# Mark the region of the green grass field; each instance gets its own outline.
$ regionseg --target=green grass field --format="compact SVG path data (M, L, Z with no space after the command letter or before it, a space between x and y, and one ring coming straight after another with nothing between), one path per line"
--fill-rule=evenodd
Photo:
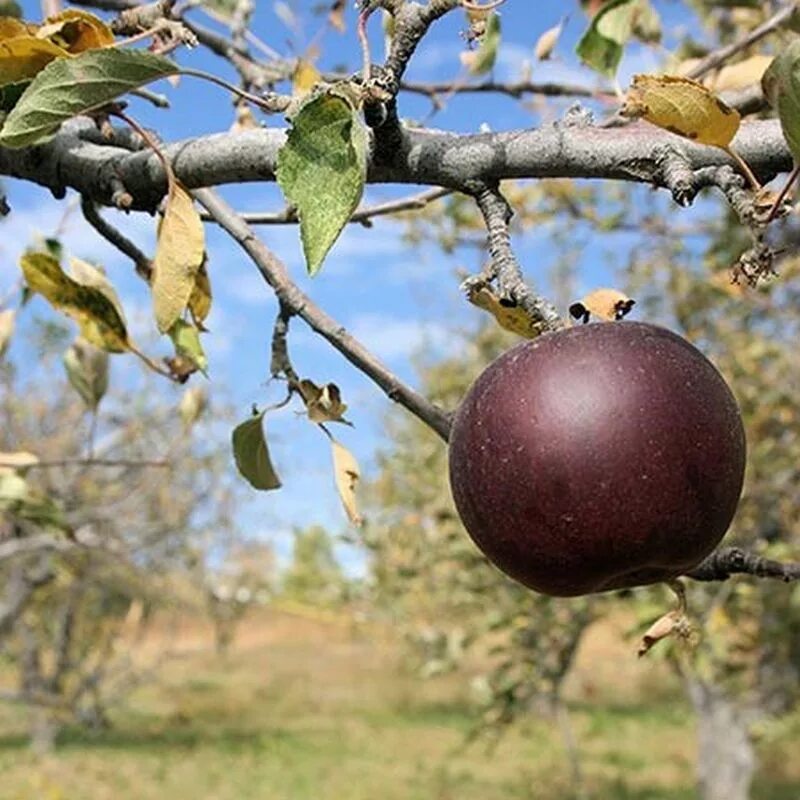
M180 636L179 655L168 663L157 682L137 690L114 714L114 729L94 736L77 730L65 730L55 755L39 760L28 752L23 709L0 706L0 800L252 800L264 798L275 800L563 800L572 796L568 765L555 722L534 716L511 730L493 750L482 743L464 744L476 718L463 675L421 682L401 666L401 649L381 632L272 613L248 621L229 657L215 656L207 632L194 628ZM599 800L681 800L696 797L693 785L694 732L691 715L671 677L655 662L637 661L619 629L606 624L589 637L570 685L571 717L581 751L588 795ZM797 740L773 743L760 773L754 796L766 800L800 799L800 766L791 760Z

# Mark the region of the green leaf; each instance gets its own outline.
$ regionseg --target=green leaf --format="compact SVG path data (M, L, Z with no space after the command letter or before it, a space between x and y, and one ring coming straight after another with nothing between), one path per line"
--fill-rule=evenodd
M309 99L294 118L292 130L278 157L277 179L288 202L296 208L300 221L301 238L309 273L314 276L360 201L365 183L368 145L366 130L353 104L334 90Z
M479 48L474 52L465 53L464 62L471 74L482 75L491 71L495 64L501 40L501 26L499 14L491 13L486 20L486 29L481 37Z
M5 16L17 18L22 18L22 7L14 0L0 0L0 16Z
M6 84L0 87L0 111L10 111L17 103L26 89L31 84L27 79L19 82Z
M28 287L41 295L58 310L75 320L79 325L82 336L92 344L110 352L123 352L128 349L128 339L125 323L115 305L102 290L91 286L85 286L64 273L57 259L48 253L25 253L19 261Z
M177 354L190 360L203 374L207 374L208 361L201 345L198 328L179 318L168 332L174 344Z
M772 106L777 110L784 136L795 161L800 163L800 39L795 39L788 47L784 48L767 69L762 79L763 93Z
M234 456L238 470L255 489L264 490L280 489L281 483L271 463L267 445L262 426L263 412L253 417L235 428L232 435L232 441Z
M141 50L121 49L99 49L86 51L72 58L60 58L52 61L38 73L7 118L0 134L0 145L15 148L28 146L55 132L64 121L102 106L133 89L177 72L178 65L167 59Z
M85 340L79 338L68 348L63 357L63 361L69 382L82 398L89 409L96 410L108 388L109 366L109 357L105 351L95 347Z
M576 47L576 51L581 60L593 69L609 77L614 77L623 54L623 47L631 37L636 20L641 12L640 0L611 0L596 13L589 26Z

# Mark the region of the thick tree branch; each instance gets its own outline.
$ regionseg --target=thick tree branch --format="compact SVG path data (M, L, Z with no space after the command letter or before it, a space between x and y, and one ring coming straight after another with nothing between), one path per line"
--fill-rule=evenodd
M450 428L450 416L404 383L341 326L317 305L294 284L282 262L274 256L253 231L220 196L208 188L195 191L196 198L252 259L264 279L273 290L283 306L299 317L337 349L349 361L378 385L388 397L403 406L435 431L443 439L447 441Z
M727 154L717 148L698 145L640 121L621 129L607 129L586 125L555 124L540 128L498 133L459 135L445 132L404 129L403 146L389 162L372 160L367 174L369 183L400 183L436 186L470 192L476 183L490 184L505 179L544 178L597 178L632 181L666 187L664 149L679 154L685 166L684 176L710 167L735 166ZM68 186L100 203L110 204L121 183L132 196L132 209L154 211L166 191L166 179L159 158L147 151L132 153L120 148L84 140L84 134L95 127L89 120L73 120L46 144L21 150L0 149L0 174L35 182L61 194ZM228 183L274 180L278 152L287 138L285 130L265 129L210 135L168 145L164 149L179 180L192 189ZM792 159L777 120L744 122L733 144L763 182L792 168ZM694 186L690 180L683 195L686 203L703 184Z
M735 574L746 574L764 578L778 579L787 582L800 580L800 563L784 563L764 558L755 554L744 551L736 547L730 547L721 549L713 553L691 571L684 574L688 577L700 581L723 581Z

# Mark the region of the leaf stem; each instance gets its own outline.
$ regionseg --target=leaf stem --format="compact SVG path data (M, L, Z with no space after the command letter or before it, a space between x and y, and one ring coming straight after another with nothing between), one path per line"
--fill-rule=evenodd
M726 146L721 148L736 162L750 184L754 191L760 191L762 187L752 170L745 160L730 146Z
M768 224L774 219L782 205L783 202L790 190L800 174L800 164L797 164L789 177L777 197L773 205L767 218L766 223Z

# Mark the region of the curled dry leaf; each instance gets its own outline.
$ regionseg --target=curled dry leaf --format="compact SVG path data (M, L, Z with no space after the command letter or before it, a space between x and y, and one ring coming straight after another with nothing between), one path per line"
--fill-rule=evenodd
M181 420L185 428L189 429L196 423L207 407L208 403L207 395L203 387L199 386L193 386L186 389L180 401L178 409Z
M79 337L64 353L63 360L68 379L70 384L82 398L88 409L95 411L108 389L109 377L109 357L105 351L95 347L90 343Z
M609 321L619 320L625 317L635 305L635 301L616 289L603 288L594 291L580 300L572 304L569 308L570 315L575 319L587 323L592 315L601 319Z
M534 338L541 334L541 324L527 313L524 309L518 306L511 307L503 305L490 287L484 284L467 282L465 286L469 302L491 314L502 328L525 338Z
M31 79L48 64L55 59L69 57L67 51L47 40L41 40L29 35L0 41L0 85L7 85Z
M198 274L204 259L205 251L204 229L190 193L178 182L174 181L167 199L166 209L158 231L158 241L153 266L152 291L155 317L159 331L163 333L169 331L186 308L197 283Z
M210 312L212 303L212 291L207 268L208 259L205 255L197 274L196 280L188 302L188 308L196 327L201 331L205 331L204 323Z
M551 56L557 44L565 25L565 19L562 19L558 24L547 30L539 37L534 48L534 53L537 60L541 61L548 60Z
M88 12L76 9L67 9L54 16L47 18L36 32L36 38L46 39L63 48L72 55L88 50L106 47L114 43L115 39L114 35L104 21Z
M330 25L340 33L346 33L346 26L344 18L346 4L345 0L334 0L331 5L328 15L328 21Z
M492 13L487 17L471 23L471 28L474 32L473 39L478 39L480 43L477 50L472 50L461 53L461 62L472 75L482 75L491 71L495 63L501 41L501 26L499 14Z
M348 518L353 525L360 526L363 520L358 510L355 494L355 490L360 478L360 471L357 463L350 451L334 439L331 439L335 479L338 492Z
M310 380L304 379L299 382L299 390L303 401L306 406L309 419L315 423L334 422L342 422L350 425L343 417L347 409L347 405L342 402L339 388L331 382L320 387Z
M641 117L661 128L699 143L727 148L738 130L740 122L740 115L724 103L702 84L686 78L666 75L661 76L641 74L635 76L620 113L631 118Z

